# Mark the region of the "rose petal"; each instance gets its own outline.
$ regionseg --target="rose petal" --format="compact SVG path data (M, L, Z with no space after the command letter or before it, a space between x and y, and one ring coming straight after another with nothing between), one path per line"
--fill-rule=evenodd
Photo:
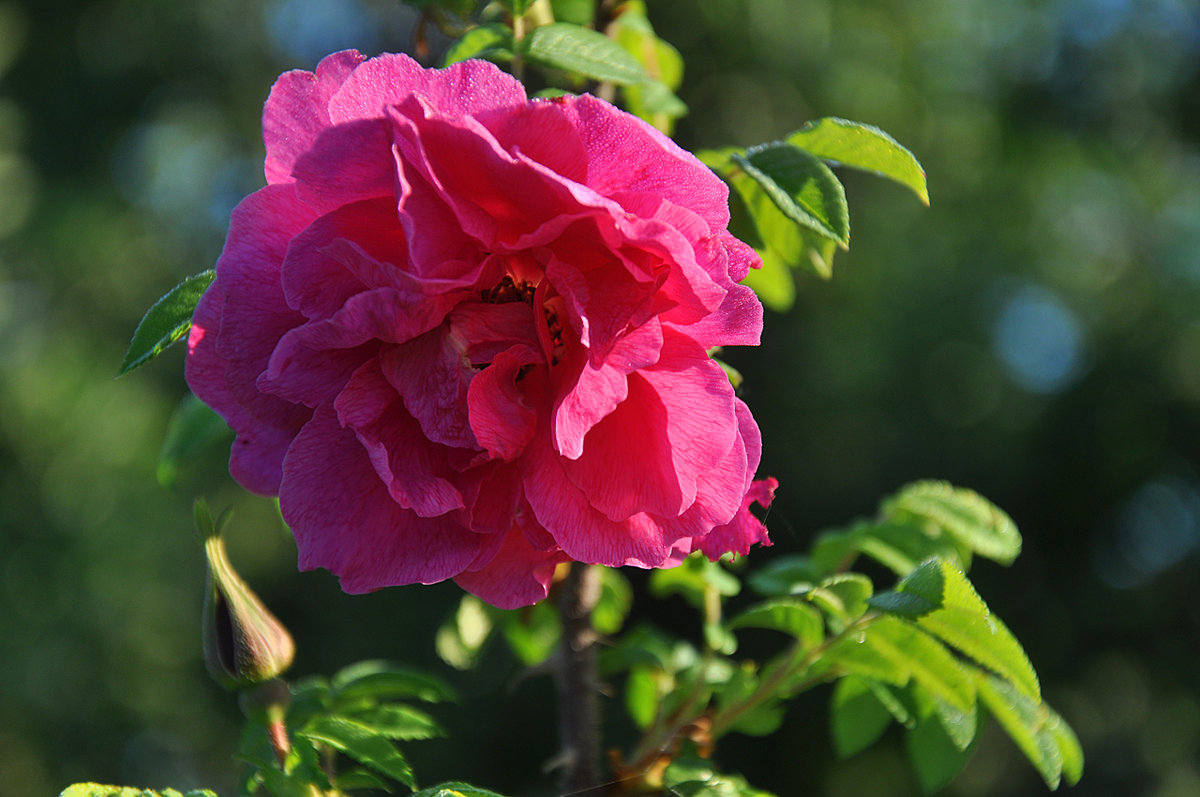
M437 582L458 575L478 557L482 538L459 525L448 515L425 519L398 505L390 496L353 431L341 428L331 406L322 406L296 437L284 462L284 475L279 494L281 511L297 540L301 570L324 568L339 576L344 591L356 594L398 584Z
M263 116L263 137L266 148L265 175L269 183L289 182L291 178L292 169L298 157L308 150L321 132L331 125L328 110L329 100L350 74L365 59L358 52L348 50L332 54L321 60L314 73L296 69L278 77L265 104Z

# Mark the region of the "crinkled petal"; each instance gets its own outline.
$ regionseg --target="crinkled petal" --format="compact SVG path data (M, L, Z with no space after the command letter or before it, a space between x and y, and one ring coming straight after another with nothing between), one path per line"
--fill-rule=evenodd
M269 184L290 181L293 167L298 157L310 148L321 132L331 125L328 109L330 99L346 79L364 59L358 52L348 50L329 55L319 63L314 73L301 70L294 70L283 74L277 80L264 107L263 120L263 136L266 149L265 175Z
M568 560L563 552L542 552L531 546L519 529L513 528L508 533L500 550L489 562L478 569L469 570L454 578L459 586L498 608L511 609L532 604L546 597L557 565Z
M626 192L643 192L657 194L677 205L691 209L706 221L711 232L725 229L729 222L728 187L697 159L650 125L594 97L583 95L558 100L574 121L589 156L588 186L605 196Z
M423 433L383 374L378 360L370 360L357 370L334 404L341 426L353 429L367 452L378 476L387 486L390 495L397 503L423 517L433 517L465 507L461 494L448 478L451 473L437 447Z
M408 55L385 53L362 64L346 79L329 104L330 119L335 123L358 119L383 117L385 108L399 103L414 93L439 113L449 116L474 116L497 108L525 105L526 97L522 84L490 63L478 60L460 62L444 69L424 69Z
M295 439L284 462L284 474L279 495L282 514L295 535L299 551L299 565L302 570L324 568L339 576L344 591L359 594L387 586L414 583L433 583L458 575L476 559L482 545L480 536L462 527L449 515L424 519L397 504L377 475L367 454L353 431L341 427L331 406L321 406Z
M534 434L537 422L536 412L526 399L520 384L524 369L542 360L540 351L529 345L519 345L500 353L494 358L489 366L473 377L468 392L468 400L470 423L475 438L492 457L512 461L522 453Z
M750 512L751 503L756 503L765 509L771 505L778 482L773 478L753 482L743 501L742 506L732 521L714 529L700 540L699 548L709 559L715 561L725 554L746 555L752 546L757 544L767 546L772 544L765 525Z

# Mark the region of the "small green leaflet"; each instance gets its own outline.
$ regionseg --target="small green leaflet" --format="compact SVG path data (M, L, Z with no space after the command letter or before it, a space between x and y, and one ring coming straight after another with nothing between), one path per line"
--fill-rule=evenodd
M884 501L881 510L884 515L900 521L917 523L944 534L979 555L1009 565L1020 553L1022 540L1010 516L973 491L936 481L922 481L908 485L895 495Z
M1021 693L1010 683L991 675L979 673L977 677L978 694L980 699L1031 762L1051 789L1056 789L1064 777L1069 785L1077 783L1082 773L1083 753L1077 738L1061 717L1044 703L1034 702Z
M405 758L386 736L361 723L342 717L320 717L307 724L298 734L314 741L326 744L369 767L412 788L416 785L413 773Z
M1041 694L1037 676L1027 656L1017 640L998 618L993 615L963 574L948 562L932 560L921 565L899 584L896 592L878 595L870 601L875 608L910 619L923 629L1009 681L1029 699L1041 701Z
M528 38L526 54L529 60L540 65L604 82L628 85L647 81L647 75L639 62L616 42L598 32L568 23L554 23L536 28Z
M885 132L875 127L834 117L812 121L786 138L787 142L835 164L869 171L908 187L928 206L929 200L925 172L913 154Z
M842 248L848 248L850 231L848 207L843 186L826 165L806 151L782 142L775 142L748 149L744 155L735 153L731 159L759 184L779 210L792 221L840 244Z
M416 792L410 797L504 797L498 793L482 788L459 782L450 782Z
M207 790L195 790L183 793L173 789L167 789L160 791L127 787L104 785L93 783L79 783L70 786L60 793L60 797L217 797L214 792Z
M443 67L472 58L492 59L500 61L512 60L512 32L508 27L498 24L491 24L473 28L447 50L443 60Z
M780 597L755 605L735 618L729 625L731 629L751 627L780 631L802 641L806 647L812 647L820 643L824 638L822 618L819 613L801 598L791 597Z
M124 375L149 361L187 334L191 326L192 315L198 302L215 277L215 270L211 269L186 279L158 300L146 313L138 325L124 357L118 376Z

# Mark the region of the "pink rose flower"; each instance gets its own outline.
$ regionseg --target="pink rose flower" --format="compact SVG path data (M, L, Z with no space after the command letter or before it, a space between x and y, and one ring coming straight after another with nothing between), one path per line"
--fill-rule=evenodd
M450 578L497 607L525 606L545 596L556 565L568 561L653 568L674 565L696 548L713 558L770 540L747 506L770 503L775 481L753 482L762 444L756 424L707 350L716 346L758 344L763 312L753 292L737 283L757 261L751 249L728 234L727 188L708 169L653 128L591 96L528 101L520 83L487 62L464 62L443 70L425 70L406 56L341 52L323 59L315 73L292 71L278 78L264 109L267 184L236 207L214 281L195 311L187 362L188 384L236 430L230 471L249 491L276 496L298 543L300 567L330 569L349 593Z

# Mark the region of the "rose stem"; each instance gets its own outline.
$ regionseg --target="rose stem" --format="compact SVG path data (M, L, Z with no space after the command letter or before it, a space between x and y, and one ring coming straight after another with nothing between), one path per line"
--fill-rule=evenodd
M599 573L597 569L580 563L572 563L564 580L559 586L558 603L562 624L562 634L557 674L560 711L561 756L565 766L561 782L563 791L572 795L593 794L592 789L598 781L600 743L595 636L591 616L600 592Z

